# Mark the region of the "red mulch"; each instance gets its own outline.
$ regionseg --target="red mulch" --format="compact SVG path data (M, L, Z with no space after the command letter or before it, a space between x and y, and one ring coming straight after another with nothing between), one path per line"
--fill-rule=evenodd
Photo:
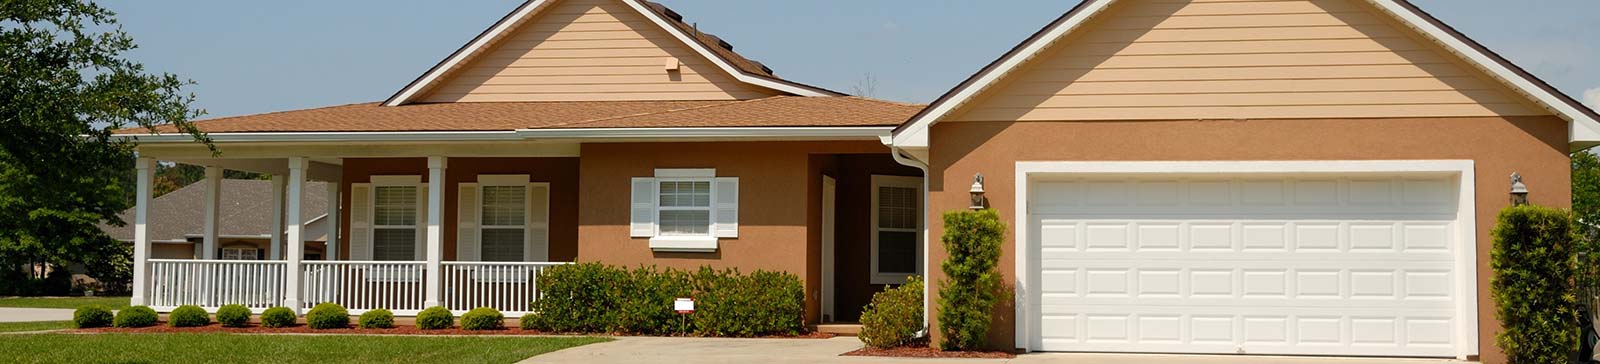
M499 330L467 330L459 328L432 330L422 330L412 325L399 325L391 329L363 329L357 328L335 329L313 329L303 324L282 328L266 328L253 323L246 327L239 328L223 327L217 323L201 327L174 328L163 323L155 326L139 328L95 328L70 330L76 333L225 333L248 334L342 334L377 335L569 335L561 333L551 333L534 330L524 330L515 326ZM766 336L764 338L823 339L834 337L831 333L810 332L791 336L786 335Z
M924 342L920 342L892 348L884 349L868 347L844 353L840 356L868 356L914 358L973 358L996 359L1007 359L1016 357L1014 353L1003 351L944 351L931 347Z

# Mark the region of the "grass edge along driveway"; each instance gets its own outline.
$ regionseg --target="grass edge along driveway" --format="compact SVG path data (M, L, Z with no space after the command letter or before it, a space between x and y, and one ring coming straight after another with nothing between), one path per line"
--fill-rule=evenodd
M75 309L82 306L94 304L103 305L114 310L118 310L128 307L130 302L130 297L124 296L103 296L101 297L0 297L0 307L31 308L52 308Z
M0 350L0 362L7 363L355 363L513 363L537 355L562 349L612 340L608 338L584 337L463 337L383 336L249 335L213 333L174 333L170 334L29 334L4 336L6 350Z

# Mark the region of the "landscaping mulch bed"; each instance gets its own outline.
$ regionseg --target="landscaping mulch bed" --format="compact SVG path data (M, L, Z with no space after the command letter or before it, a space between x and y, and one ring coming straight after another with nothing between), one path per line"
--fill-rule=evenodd
M1015 353L1000 351L945 351L927 346L903 346L887 349L883 349L868 347L844 353L842 356L868 356L914 358L971 358L1004 359L1015 358Z
M140 328L103 328L75 329L68 332L77 333L226 333L249 334L340 334L363 335L554 335L593 336L586 334L552 333L535 330L524 330L515 326L499 330L468 330L457 328L430 330L422 330L410 325L401 325L391 329L365 329L357 328L335 329L313 329L303 324L284 328L267 328L254 324L240 328L224 327L217 323L201 327L174 328L163 323L159 325ZM795 335L762 336L762 338L823 339L835 337L830 333L811 332ZM631 335L607 334L615 336L633 336Z

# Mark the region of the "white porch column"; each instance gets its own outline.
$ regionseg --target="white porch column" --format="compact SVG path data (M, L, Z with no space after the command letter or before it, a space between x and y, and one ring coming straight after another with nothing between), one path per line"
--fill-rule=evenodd
M136 201L134 223L134 260L131 305L147 305L148 269L148 260L150 256L150 240L148 232L149 208L151 201L155 159L141 157L136 160Z
M324 223L327 235L324 256L324 260L339 260L339 243L340 225L341 221L340 212L341 203L340 194L342 183L338 181L331 181L326 183L326 191L328 204L328 208Z
M290 308L298 314L301 310L301 303L299 298L301 291L301 262L304 256L304 219L301 213L301 206L303 199L305 176L308 163L305 157L288 157L289 172L287 189L285 219L287 223L285 242L287 253L287 264L285 272L284 301L283 305Z
M428 161L429 173L427 185L427 198L426 265L425 307L429 307L441 305L442 282L443 230L442 226L444 205L445 187L444 183L447 160L444 156L429 156Z
M204 224L202 233L203 237L200 258L206 260L217 260L218 236L220 208L221 184L223 175L223 168L214 166L206 166L205 170L204 207Z
M272 194L272 202L273 210L272 219L273 223L270 229L269 260L282 260L283 232L284 223L285 183L286 182L284 176L278 175L271 176Z

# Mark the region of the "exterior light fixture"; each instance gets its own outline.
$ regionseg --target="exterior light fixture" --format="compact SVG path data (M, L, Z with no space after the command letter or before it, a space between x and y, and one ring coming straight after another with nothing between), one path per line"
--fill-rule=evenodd
M974 181L969 191L971 198L971 204L969 208L973 210L981 210L985 208L984 198L983 196L985 192L983 184L984 179L983 174L979 173L974 176Z
M1528 205L1528 190L1523 182L1522 177L1519 173L1513 172L1510 177L1511 185L1510 193L1512 206Z

